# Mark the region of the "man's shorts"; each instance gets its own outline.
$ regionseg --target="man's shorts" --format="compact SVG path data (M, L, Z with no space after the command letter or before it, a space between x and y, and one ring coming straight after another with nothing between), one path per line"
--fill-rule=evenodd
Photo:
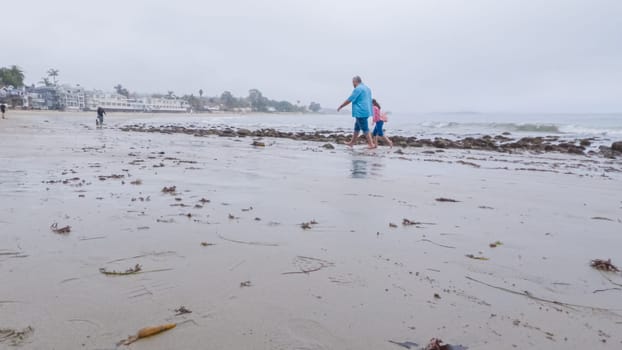
M369 133L368 121L368 117L365 117L361 118L355 118L355 122L354 129L355 132L361 132L365 134Z
M380 136L380 137L384 136L383 127L384 123L383 121L379 121L377 122L376 123L374 129L372 133L373 136Z

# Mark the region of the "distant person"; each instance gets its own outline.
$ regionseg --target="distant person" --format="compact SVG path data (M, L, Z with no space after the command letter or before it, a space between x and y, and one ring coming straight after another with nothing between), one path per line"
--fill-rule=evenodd
M6 105L4 104L0 104L0 111L2 115L2 119L6 119L5 116L6 109Z
M352 103L352 115L355 119L354 130L351 141L345 144L352 147L357 140L360 132L362 132L366 137L369 149L375 148L369 129L368 122L368 118L373 115L372 106L372 94L370 89L364 84L359 76L355 76L352 80L354 89L350 97L339 106L337 110L339 112L344 107L351 103Z
M372 135L374 139L375 146L378 147L378 138L381 137L385 140L390 147L393 147L393 143L388 137L384 135L383 127L385 122L389 121L388 120L386 113L382 112L379 104L376 99L372 99L373 109L373 122L375 125L373 130Z
M104 115L107 113L105 111L102 107L98 107L97 112L96 126L97 126L101 127L103 124Z

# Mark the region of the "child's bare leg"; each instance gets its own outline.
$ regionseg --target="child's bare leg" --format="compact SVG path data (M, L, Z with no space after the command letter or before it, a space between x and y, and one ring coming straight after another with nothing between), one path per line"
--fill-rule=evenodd
M392 149L393 146L393 143L392 142L389 138L388 136L383 136L385 140L389 145Z

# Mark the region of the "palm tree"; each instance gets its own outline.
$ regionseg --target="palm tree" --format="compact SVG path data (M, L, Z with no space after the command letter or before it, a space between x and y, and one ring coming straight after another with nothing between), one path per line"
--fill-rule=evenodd
M22 69L16 65L12 65L10 69L10 71L12 74L15 80L15 85L16 87L23 86L23 81L25 77L24 73Z
M172 98L174 93L174 91L168 91L167 96L169 97L167 98Z
M53 80L55 86L57 83L57 78L59 75L59 70L57 69L49 68L47 72L48 77L51 77Z
M15 65L14 65L9 68L4 67L0 68L0 86L3 85L11 86L15 87L19 87L23 86L24 74L21 68Z

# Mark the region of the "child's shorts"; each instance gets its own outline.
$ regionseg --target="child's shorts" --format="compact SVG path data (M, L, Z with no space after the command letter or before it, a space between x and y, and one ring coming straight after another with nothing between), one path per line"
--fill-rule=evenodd
M383 121L380 121L376 122L372 135L375 136L384 136L383 127L384 123Z

